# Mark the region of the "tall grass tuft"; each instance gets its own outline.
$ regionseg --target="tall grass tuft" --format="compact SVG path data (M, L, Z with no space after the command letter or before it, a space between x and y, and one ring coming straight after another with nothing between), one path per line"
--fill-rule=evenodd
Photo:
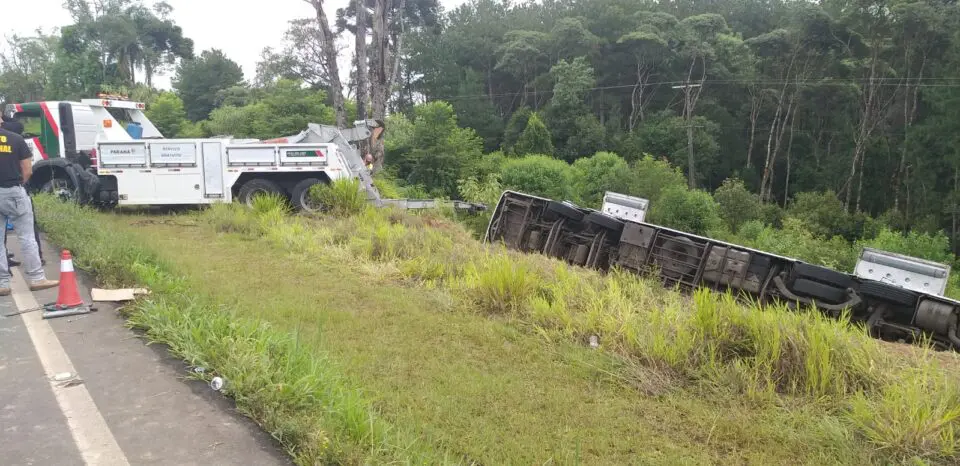
M365 193L361 190L359 180L351 178L343 178L332 181L329 185L319 184L312 187L309 194L313 200L323 206L323 210L331 215L343 217L358 214L364 211L368 206Z
M947 459L956 457L960 452L960 386L956 377L948 373L930 354L925 354L918 366L910 367L897 374L890 374L878 396L870 396L864 393L857 393L850 402L847 414L849 420L868 441L891 456L906 459L912 457Z
M480 311L494 315L508 315L518 313L534 297L540 285L539 276L525 263L512 260L507 256L500 254L490 254L483 260L468 264L465 273L457 285L467 297Z

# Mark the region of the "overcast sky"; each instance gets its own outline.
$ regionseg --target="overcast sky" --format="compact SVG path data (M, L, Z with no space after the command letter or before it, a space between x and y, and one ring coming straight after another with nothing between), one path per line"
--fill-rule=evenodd
M247 80L254 78L256 64L262 49L267 46L280 47L289 19L314 16L313 9L302 0L166 0L174 9L172 17L177 24L182 27L186 36L194 40L196 53L213 48L221 49L229 57L241 65ZM3 15L6 20L1 23L5 30L0 31L4 35L15 34L31 35L38 27L49 33L53 28L71 24L70 16L62 6L64 0L30 0L22 1L0 0L3 4ZM336 9L345 7L350 0L325 0L327 17L333 22ZM464 0L440 0L442 8L449 10L464 2ZM154 85L169 89L170 75L155 79ZM343 56L340 61L345 65L349 63L350 56ZM353 40L351 36L342 40L351 44ZM152 4L153 0L144 0L145 4Z

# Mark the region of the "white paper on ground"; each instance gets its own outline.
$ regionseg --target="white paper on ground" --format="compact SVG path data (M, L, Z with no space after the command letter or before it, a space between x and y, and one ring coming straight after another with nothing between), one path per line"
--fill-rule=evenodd
M91 290L91 297L93 301L100 302L116 302L129 301L135 299L136 295L143 294L149 294L149 290L141 288L113 289L112 290L95 288Z

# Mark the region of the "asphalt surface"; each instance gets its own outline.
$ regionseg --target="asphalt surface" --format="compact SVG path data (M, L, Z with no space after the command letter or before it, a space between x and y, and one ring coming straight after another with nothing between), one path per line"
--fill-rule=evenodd
M7 465L247 465L292 464L276 443L253 422L237 413L232 402L199 381L186 380L187 366L169 356L163 345L146 345L146 341L125 326L113 303L91 303L89 278L78 272L81 297L99 309L94 313L43 320L39 311L6 318L2 315L57 301L58 288L30 293L22 275L15 266L13 296L0 297L0 464ZM60 278L59 250L45 241L42 246L47 263L45 268L48 278ZM69 371L83 382L64 386L56 377ZM18 259L22 254L12 231L7 243Z

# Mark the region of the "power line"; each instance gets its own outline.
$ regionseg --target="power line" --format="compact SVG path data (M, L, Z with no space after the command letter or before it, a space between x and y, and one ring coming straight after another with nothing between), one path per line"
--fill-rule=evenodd
M828 86L844 86L854 84L866 84L873 81L873 85L883 87L893 87L908 86L918 88L960 88L960 78L912 78L906 81L902 78L833 78L828 77L815 80L772 80L720 79L702 81L706 85L752 85L781 86L785 84L789 84L813 87ZM501 97L515 97L524 95L537 96L554 94L554 90L531 90L489 94L466 94L442 96L429 96L435 100L462 100ZM596 86L582 90L588 92L627 89L633 89L638 84L623 84L619 85ZM687 82L683 80L674 80L670 81L660 81L643 84L644 87L651 87L668 85L673 86L682 85ZM948 81L943 83L915 82L931 80Z

